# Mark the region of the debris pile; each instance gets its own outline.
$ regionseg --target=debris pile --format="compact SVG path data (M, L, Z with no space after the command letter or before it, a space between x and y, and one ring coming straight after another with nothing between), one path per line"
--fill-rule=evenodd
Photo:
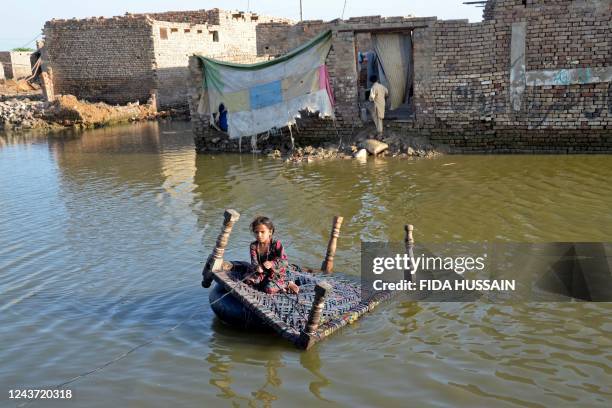
M41 118L44 114L45 110L48 106L48 102L38 101L34 101L28 98L24 99L14 98L4 101L0 101L0 130L18 130L50 127L51 125Z
M76 127L86 128L107 126L111 124L125 122L147 120L168 116L169 112L157 112L154 106L147 104L131 103L124 106L112 106L101 102L93 103L82 101L71 95L60 95L52 102L46 102L18 96L0 102L0 130L55 129L53 128Z
M353 158L363 160L369 157L395 157L412 159L417 158L431 158L441 155L445 150L440 147L435 147L424 137L418 137L400 134L392 131L386 131L381 141L373 137L372 129L366 128L341 145L329 143L317 147L309 145L292 149L282 144L275 138L268 138L258 141L258 148L270 158L279 159L292 163L310 163L318 160L333 159L349 159Z

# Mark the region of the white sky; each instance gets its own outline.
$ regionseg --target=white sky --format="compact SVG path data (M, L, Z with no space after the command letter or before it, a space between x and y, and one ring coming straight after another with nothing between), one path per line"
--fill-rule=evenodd
M0 16L0 51L7 50L26 45L34 48L33 38L40 34L45 21L55 18L81 18L95 16L109 16L122 15L129 11L135 13L180 10L192 10L217 8L229 10L250 10L257 13L299 20L299 0L227 0L223 1L183 0L100 0L90 2L86 0L27 0L23 1L9 0L3 4ZM345 18L368 15L397 16L411 15L428 17L435 16L441 19L468 19L472 22L481 21L482 9L471 5L463 5L461 0L346 0ZM345 0L302 0L303 14L304 19L315 19L332 20L341 16Z

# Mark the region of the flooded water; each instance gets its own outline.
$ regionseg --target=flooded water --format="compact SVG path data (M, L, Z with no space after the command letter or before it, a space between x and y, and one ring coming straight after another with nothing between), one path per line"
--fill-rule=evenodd
M314 266L320 265L334 214L345 216L336 259L336 270L358 275L361 240L402 240L404 223L415 224L415 239L428 243L455 240L536 242L561 241L609 241L612 225L612 156L451 156L421 161L381 160L321 162L298 166L252 155L195 155L188 123L149 123L86 132L77 138L0 136L0 406L16 406L22 401L8 400L9 389L48 388L63 384L74 393L72 401L53 400L35 401L31 406L122 407L320 405L359 406L609 406L612 394L612 308L610 303L538 303L512 304L398 302L385 305L305 353L272 335L247 333L224 326L209 309L207 290L200 287L201 270L219 232L224 208L232 207L243 214L231 237L225 259L248 259L249 222L257 213L271 216L292 262Z

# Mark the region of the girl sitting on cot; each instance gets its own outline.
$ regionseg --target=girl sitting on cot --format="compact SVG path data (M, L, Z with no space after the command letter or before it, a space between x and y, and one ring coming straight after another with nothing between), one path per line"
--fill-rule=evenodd
M287 268L289 264L283 247L280 241L273 238L274 227L269 217L257 216L251 224L251 230L255 236L256 240L250 244L250 252L253 275L244 282L260 290L270 294L281 292L292 292L297 294L300 288L293 282L286 283L285 281Z

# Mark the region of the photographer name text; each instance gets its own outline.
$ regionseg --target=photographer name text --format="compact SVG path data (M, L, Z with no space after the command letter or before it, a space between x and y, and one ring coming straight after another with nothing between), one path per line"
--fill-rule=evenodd
M440 257L421 255L416 257L405 254L398 254L393 257L378 257L373 259L372 268L373 275L380 275L387 271L409 271L410 275L414 275L419 271L455 272L457 279L423 279L416 281L404 279L391 282L380 279L374 280L372 284L374 290L379 291L512 291L516 290L516 281L504 279L467 279L463 276L465 272L482 272L485 268L486 254L476 257L469 256L455 257Z

